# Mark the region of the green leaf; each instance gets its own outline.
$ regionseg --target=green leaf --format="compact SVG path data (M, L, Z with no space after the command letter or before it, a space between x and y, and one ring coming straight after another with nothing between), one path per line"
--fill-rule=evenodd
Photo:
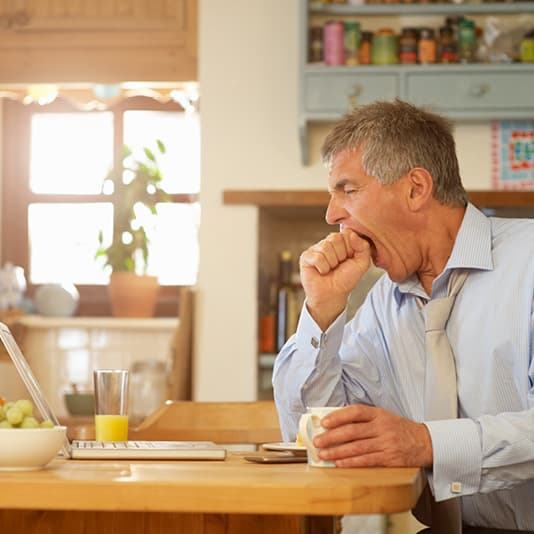
M157 144L157 145L161 154L165 154L166 152L166 148L163 142L159 139L156 140Z
M144 147L143 149L145 154L149 160L153 161L151 162L156 162L156 159L154 155L151 150L147 147Z

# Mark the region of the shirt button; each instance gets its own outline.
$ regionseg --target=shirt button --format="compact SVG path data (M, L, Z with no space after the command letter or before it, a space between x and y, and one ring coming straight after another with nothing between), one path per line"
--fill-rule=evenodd
M319 346L319 342L317 338L316 337L312 337L311 340L311 344L316 350Z
M454 493L461 493L462 491L462 486L461 482L455 482L451 483L451 492Z

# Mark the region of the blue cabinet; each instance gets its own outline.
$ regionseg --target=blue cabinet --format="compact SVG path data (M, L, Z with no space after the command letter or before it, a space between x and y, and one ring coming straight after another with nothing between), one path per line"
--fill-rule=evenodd
M390 100L396 97L421 105L426 105L452 119L484 120L499 119L519 119L534 118L534 63L494 64L453 64L334 67L307 63L307 43L310 20L313 16L340 18L359 16L412 15L490 14L534 12L534 1L507 3L457 4L384 4L362 5L309 3L305 0L300 0L300 68L299 127L303 165L308 163L308 150L307 129L310 121L334 121L350 109L380 99Z

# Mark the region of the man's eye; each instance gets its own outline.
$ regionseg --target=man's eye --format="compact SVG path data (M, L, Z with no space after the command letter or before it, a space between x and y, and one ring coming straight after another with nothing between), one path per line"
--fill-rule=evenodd
M344 192L345 195L350 195L356 193L356 190L354 189L345 189Z

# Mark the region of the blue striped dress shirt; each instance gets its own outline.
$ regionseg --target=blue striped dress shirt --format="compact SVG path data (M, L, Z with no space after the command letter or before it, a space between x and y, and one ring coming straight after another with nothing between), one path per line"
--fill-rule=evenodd
M447 334L456 359L459 418L426 422L423 415L425 358L424 321L415 297L428 298L415 274L398 285L384 275L379 279L352 320L346 324L346 311L324 333L303 307L296 335L288 340L275 361L273 383L284 439L294 440L300 416L309 405L339 405L363 403L382 407L411 420L426 423L432 439L434 462L428 474L437 500L461 496L464 524L500 528L534 530L534 220L487 217L469 204L445 270L433 281L432 294L435 298L445 297L451 268L469 269L469 275L457 298L447 325Z

